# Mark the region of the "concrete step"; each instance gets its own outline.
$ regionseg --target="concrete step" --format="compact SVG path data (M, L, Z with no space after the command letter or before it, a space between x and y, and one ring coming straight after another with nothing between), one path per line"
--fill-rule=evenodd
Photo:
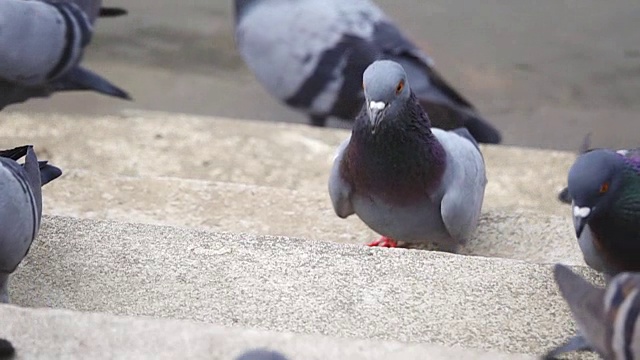
M26 143L36 143L39 155L66 169L85 169L109 175L144 176L164 176L238 183L285 188L301 191L326 192L327 180L335 149L350 133L345 130L312 128L306 125L262 122L150 112L129 112L119 116L90 117L72 117L67 115L4 113L1 122L3 130L0 140L2 147ZM565 184L567 171L575 157L574 153L498 146L483 146L489 181L486 192L485 208L530 209L550 214L565 215L569 209L556 201L556 194Z
M345 219L338 218L334 213L327 192L295 190L262 186L162 177L134 177L112 176L84 170L67 170L64 176L44 188L45 213L64 216L204 228L213 231L224 231L262 235L287 236L344 243L363 244L375 239L378 235L371 230L356 216ZM540 212L506 209L490 209L486 207L475 236L460 250L461 254L508 258L544 263L562 262L569 264L584 264L569 216L550 215Z
M551 277L551 266L518 261L401 249L382 249L292 238L207 232L203 230L46 216L38 239L11 282L12 300L17 306L48 307L123 315L194 320L226 326L248 327L266 330L333 336L351 339L389 340L484 349L516 353L539 354L575 332L568 312ZM577 268L591 280L598 279L586 268ZM49 327L34 327L33 331L52 331Z
M234 327L225 327L188 321L154 319L113 316L105 314L75 312L66 310L26 309L13 306L0 305L0 318L4 320L0 331L0 338L9 338L17 349L18 359L149 359L230 360L249 349L264 348L278 350L293 360L343 359L358 360L394 359L423 360L426 353L431 360L465 359L491 360L513 360L536 359L531 356L441 346L419 343L404 343L386 340L346 339L324 336L264 331Z

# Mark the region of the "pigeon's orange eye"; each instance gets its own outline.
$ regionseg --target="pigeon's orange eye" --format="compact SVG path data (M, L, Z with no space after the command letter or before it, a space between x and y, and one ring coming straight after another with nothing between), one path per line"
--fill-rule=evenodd
M606 182L602 184L599 190L600 194L605 193L608 191L609 187L609 184L610 183Z
M403 90L404 86L404 80L401 80L398 84L396 88L396 94L398 94Z

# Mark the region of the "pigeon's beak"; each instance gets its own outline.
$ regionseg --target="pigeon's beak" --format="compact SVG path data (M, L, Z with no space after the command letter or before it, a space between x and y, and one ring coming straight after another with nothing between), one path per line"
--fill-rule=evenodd
M371 124L371 128L372 134L375 134L377 128L379 124L384 116L386 108L387 108L387 104L383 102L370 101L367 108L368 110L369 119Z
M586 226L590 217L593 212L594 208L574 206L573 209L573 213L575 221L576 226L575 226L577 238L580 238L585 226Z

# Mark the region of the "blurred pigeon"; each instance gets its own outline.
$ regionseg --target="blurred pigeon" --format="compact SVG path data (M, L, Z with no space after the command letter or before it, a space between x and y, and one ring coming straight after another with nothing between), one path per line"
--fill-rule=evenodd
M502 140L499 131L481 117L475 108L443 79L433 67L433 61L412 43L378 6L368 0L235 0L235 37L237 48L249 68L269 93L290 106L308 114L312 125L324 126L327 117L333 116L341 119L350 120L356 116L364 99L361 84L363 71L375 60L384 59L396 61L404 67L417 98L429 115L433 126L448 130L465 126L476 140L483 143L498 143Z
M105 79L79 65L85 48L90 42L93 31L93 24L97 16L104 14L114 16L117 11L112 8L100 9L101 0L68 0L48 1L0 0L0 22L2 26L0 33L0 48L13 50L0 53L0 110L9 105L22 102L34 97L47 97L59 91L91 90L107 95L125 99L131 99L128 94Z
M32 146L28 145L13 149L0 151L0 186L3 190L0 197L0 303L9 303L8 284L9 275L14 272L19 264L27 254L33 241L38 233L42 211L42 202L41 187L61 175L61 170L45 161L38 161ZM15 161L26 155L24 164L20 165Z
M15 349L12 344L8 340L4 339L0 339L0 360L11 359L14 357L15 353Z
M287 360L287 358L282 354L276 351L272 351L265 349L257 349L255 350L251 350L244 353L237 357L236 360Z
M431 127L430 121L410 87L407 75L400 64L387 60L373 62L364 72L363 81L366 102L355 122L350 138L341 144L335 159L329 181L329 191L335 212L341 219L356 213L370 228L384 236L369 246L396 246L396 240L411 243L427 243L437 245L443 250L452 251L472 234L477 225L483 200L486 183L484 160L477 145L467 130L463 128L447 131Z
M640 151L596 149L580 155L570 169L568 176L568 190L572 203L573 220L577 238L586 263L594 269L611 276L623 271L640 271L640 199Z
M608 285L606 289L597 288L565 266L559 264L554 267L554 275L562 296L568 304L571 312L579 330L579 335L571 338L566 343L555 348L545 355L543 359L554 359L559 355L567 352L591 350L596 352L605 359L640 359L640 334L636 331L640 325L639 319L640 309L640 274L634 273L622 273L616 276Z

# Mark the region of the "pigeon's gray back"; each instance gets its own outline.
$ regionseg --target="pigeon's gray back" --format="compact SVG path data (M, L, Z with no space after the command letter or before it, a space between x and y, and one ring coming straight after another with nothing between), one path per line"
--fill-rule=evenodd
M450 235L458 241L467 240L478 225L487 181L484 161L482 155L474 142L452 131L446 131L436 128L432 128L433 133L447 153L447 165L438 194L442 194L441 207L441 213L443 221Z
M24 257L37 233L40 225L41 201L39 189L34 192L31 179L25 168L11 159L0 158L0 188L3 189L0 195L0 248L0 273L11 273ZM36 171L38 165L36 160Z
M368 0L264 0L251 5L250 9L243 14L236 25L236 43L243 58L259 80L272 95L282 100L288 99L298 91L305 81L318 71L318 65L325 51L333 48L347 35L370 39L373 33L375 22L385 17L381 9ZM320 68L327 73L323 75L334 79L324 86L328 91L323 91L322 95L314 99L313 108L329 111L339 93L343 79L342 72L348 54L338 54L343 58L338 60L340 66Z

